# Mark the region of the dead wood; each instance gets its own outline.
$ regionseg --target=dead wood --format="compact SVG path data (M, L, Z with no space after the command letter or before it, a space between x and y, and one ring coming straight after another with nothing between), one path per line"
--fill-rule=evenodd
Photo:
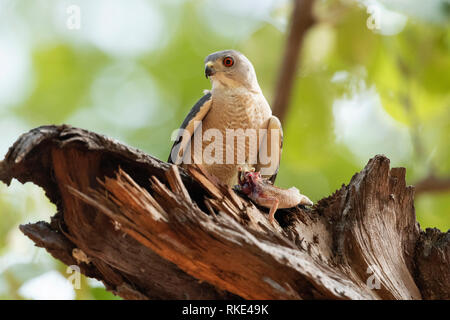
M257 207L245 197L222 185L196 167L188 172L101 135L68 126L47 126L34 129L20 137L0 164L0 180L8 184L14 178L23 183L32 182L42 187L58 211L49 223L41 222L20 226L21 230L40 247L44 247L56 258L68 265L78 265L84 274L101 280L109 290L127 299L420 299L450 299L450 235L435 229L421 230L415 218L414 205L414 188L405 184L405 168L389 168L389 160L383 156L375 156L360 173L355 174L348 185L344 185L332 195L319 201L312 209L296 208L280 210L275 214L279 224L275 227L267 222L267 209Z

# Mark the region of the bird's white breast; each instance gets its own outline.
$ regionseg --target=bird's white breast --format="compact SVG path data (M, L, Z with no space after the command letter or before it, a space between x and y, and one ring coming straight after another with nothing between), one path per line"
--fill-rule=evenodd
M229 142L226 138L227 129L238 130L255 129L257 141L259 144L259 129L266 129L272 113L270 107L262 94L236 88L234 89L229 89L225 92L213 92L211 110L204 119L202 125L203 132L209 129L217 129L222 133L224 146L223 147L223 158L225 161L227 152L233 151L235 158L240 154L245 154L246 162L249 155L249 142L248 138L243 145L233 141ZM205 165L206 169L218 177L225 182L236 183L237 171L237 167L243 165L240 163L231 164ZM210 144L210 141L203 141L203 148ZM258 146L251 146L257 150ZM254 165L247 165L248 168Z
M245 129L250 128L257 129L262 128L265 124L267 127L267 121L271 115L271 110L267 102L262 94L250 92L247 89L236 88L230 89L225 92L213 92L212 101L211 112L204 118L203 128L215 128L220 130L233 129Z

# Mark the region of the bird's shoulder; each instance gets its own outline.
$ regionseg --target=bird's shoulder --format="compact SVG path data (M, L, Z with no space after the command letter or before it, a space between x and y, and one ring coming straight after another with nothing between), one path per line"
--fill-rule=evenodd
M186 130L189 137L192 136L196 128L196 121L202 121L211 108L211 98L212 94L210 92L206 92L194 105L186 116L179 129L176 137L171 149L168 162L171 163L176 163L177 159L174 162L172 153L175 151L175 158L178 158L178 151L180 148L184 150L184 149L189 141L186 139Z
M191 121L199 117L203 112L207 112L208 111L203 109L209 108L212 101L212 93L208 90L194 105L189 112L182 123L180 127L180 129L184 129L188 126Z

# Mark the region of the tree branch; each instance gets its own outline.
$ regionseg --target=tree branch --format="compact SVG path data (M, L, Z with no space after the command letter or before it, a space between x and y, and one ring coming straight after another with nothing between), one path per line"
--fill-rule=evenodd
M282 123L284 122L288 107L295 76L298 68L298 59L299 55L305 35L314 22L314 20L312 12L313 0L294 0L294 8L292 14L289 33L286 41L284 55L282 61L276 86L275 97L272 106L273 114L279 118Z
M443 178L437 177L433 175L430 175L419 181L415 184L416 192L416 194L429 193L449 192L450 190L450 178Z
M344 185L332 195L319 201L311 210L301 207L278 210L276 227L268 222L266 209L255 206L249 199L205 175L200 168L192 167L188 172L98 134L67 126L48 126L35 129L20 137L0 164L0 180L9 183L13 177L24 183L30 181L42 187L59 210L49 223L41 222L20 226L21 230L39 246L46 248L52 255L69 265L77 264L85 275L102 280L107 289L127 299L429 299L448 299L450 295L450 234L434 230L421 231L415 219L413 200L414 188L406 186L404 168L389 168L389 160L382 156L375 156L360 173L355 174L348 185Z

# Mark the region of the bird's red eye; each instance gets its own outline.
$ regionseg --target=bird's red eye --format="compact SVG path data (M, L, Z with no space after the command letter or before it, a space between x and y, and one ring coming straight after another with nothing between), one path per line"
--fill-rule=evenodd
M229 57L225 57L227 58L224 58L223 62L224 66L229 67L233 66L234 62L233 58Z

